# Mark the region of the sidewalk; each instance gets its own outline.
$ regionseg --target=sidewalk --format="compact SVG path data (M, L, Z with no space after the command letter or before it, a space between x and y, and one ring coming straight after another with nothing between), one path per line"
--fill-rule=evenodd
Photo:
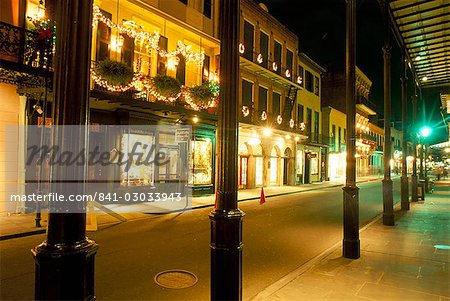
M426 202L411 203L411 210L407 212L396 211L396 223L394 227L383 226L381 218L376 220L361 230L360 238L361 244L361 259L353 260L342 258L341 242L265 289L252 300L361 300L416 300L439 301L450 300L450 181L436 182L435 194L427 195Z
M43 213L41 223L42 227L39 228L35 227L35 212L28 214L12 214L9 216L4 216L0 217L0 240L42 233L46 232L47 215ZM318 182L311 184L305 184L298 186L285 186L265 187L264 189L266 198L283 195L328 188L342 186L343 182ZM116 207L109 208L118 213L128 220L133 220L147 218L153 216L148 214L139 212L139 208L134 205L131 205L137 208L128 211L126 206ZM192 209L194 209L214 206L215 198L214 194L209 196L197 197L192 198ZM238 193L238 200L241 201L255 200L260 198L261 188L241 190ZM103 212L96 210L97 224L101 226L119 222L119 220ZM358 183L372 181L382 179L378 176L358 177ZM171 212L169 207L164 208L162 203L161 208L153 213L156 214L166 214Z

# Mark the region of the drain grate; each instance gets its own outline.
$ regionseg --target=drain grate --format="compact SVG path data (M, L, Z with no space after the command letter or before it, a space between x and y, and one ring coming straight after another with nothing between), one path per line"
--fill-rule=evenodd
M193 286L197 283L198 279L196 275L188 271L182 270L169 270L158 273L154 278L155 283L164 288L179 289L187 288Z

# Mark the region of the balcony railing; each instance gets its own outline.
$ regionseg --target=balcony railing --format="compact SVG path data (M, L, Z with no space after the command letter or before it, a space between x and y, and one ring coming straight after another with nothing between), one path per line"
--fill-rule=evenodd
M376 106L373 102L366 98L362 96L358 96L356 102L358 104L364 105L369 108L373 111L376 111Z
M17 68L17 71L24 71L26 72L31 70L52 71L53 43L52 35L51 31L42 29L33 31L27 30L4 22L0 22L0 59L2 65L13 66Z

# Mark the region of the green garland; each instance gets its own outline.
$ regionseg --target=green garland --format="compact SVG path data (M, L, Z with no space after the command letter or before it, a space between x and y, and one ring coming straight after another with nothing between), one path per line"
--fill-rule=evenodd
M123 63L107 59L99 62L96 68L96 73L113 85L128 85L133 79L134 75L133 71L130 67Z

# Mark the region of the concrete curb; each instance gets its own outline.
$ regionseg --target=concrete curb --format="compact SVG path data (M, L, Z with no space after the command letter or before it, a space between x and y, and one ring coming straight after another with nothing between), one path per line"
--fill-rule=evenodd
M319 254L308 261L293 271L289 273L274 283L267 287L261 291L255 296L248 300L256 301L259 300L267 300L273 294L280 290L294 280L315 266L319 262L334 252L338 248L342 246L342 241L339 241ZM381 213L375 217L368 223L361 228L360 227L359 233L361 233L371 226L377 222L383 217L383 213ZM394 210L398 210L401 206L400 201L398 201L394 206Z

